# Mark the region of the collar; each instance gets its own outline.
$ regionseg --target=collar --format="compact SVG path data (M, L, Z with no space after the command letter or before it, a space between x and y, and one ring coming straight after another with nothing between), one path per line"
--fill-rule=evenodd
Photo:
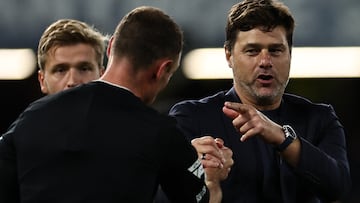
M131 90L123 86L118 85L114 83L109 82L109 81L99 79L94 81L97 81L102 82L110 85L113 86L123 89L128 90L126 91L133 92Z
M225 93L225 101L236 102L241 103L241 101L239 97L236 92L234 87L232 87L229 91Z

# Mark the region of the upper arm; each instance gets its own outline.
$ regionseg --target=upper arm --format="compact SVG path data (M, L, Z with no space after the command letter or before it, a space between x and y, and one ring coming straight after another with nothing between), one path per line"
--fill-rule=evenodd
M15 158L15 154L14 149L12 145L11 138L9 134L4 134L4 136L0 138L0 202L7 202L12 203L19 202L19 188L17 176L17 166Z

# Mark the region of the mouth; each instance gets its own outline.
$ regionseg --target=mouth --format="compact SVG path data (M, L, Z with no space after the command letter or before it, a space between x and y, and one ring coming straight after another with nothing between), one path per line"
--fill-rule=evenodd
M259 76L258 74L257 81L264 85L269 85L271 82L272 84L272 82L274 78L272 75L266 74L260 74Z
M265 80L270 80L274 77L271 75L267 75L261 74L263 75L259 75L258 78L258 79Z

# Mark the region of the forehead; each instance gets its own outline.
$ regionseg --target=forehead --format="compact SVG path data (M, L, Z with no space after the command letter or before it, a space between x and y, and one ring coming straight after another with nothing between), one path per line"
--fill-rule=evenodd
M76 43L78 44L64 45L59 45L55 46L50 49L49 48L48 55L51 56L62 55L67 56L71 56L75 54L79 54L94 55L96 54L94 47L93 48L90 44L82 43Z
M259 28L255 28L248 31L239 31L237 36L236 43L240 45L255 44L265 44L263 45L270 44L282 44L287 45L286 32L285 28L281 27L282 26L278 26L273 29L268 31L265 31Z
M75 61L97 61L95 49L90 45L86 44L76 44L74 45L69 45L52 47L48 52L47 54L47 58L46 63L49 63L57 61L60 62L70 62L68 63Z

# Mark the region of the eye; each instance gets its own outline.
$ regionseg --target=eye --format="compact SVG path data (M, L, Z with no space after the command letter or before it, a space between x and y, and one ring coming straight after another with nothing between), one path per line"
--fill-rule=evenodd
M66 72L68 68L64 66L57 66L53 68L51 72L54 73L62 73Z
M278 46L270 48L269 49L269 53L274 56L278 56L282 54L285 50L285 48L281 46L278 47Z
M260 51L259 49L254 48L250 48L245 50L245 54L251 56L257 55Z
M79 65L78 70L79 70L83 72L90 72L94 70L94 67L92 65L88 64L84 64L80 66Z
M274 55L278 55L282 53L282 50L280 49L275 49L277 48L273 49L269 49L269 52Z

